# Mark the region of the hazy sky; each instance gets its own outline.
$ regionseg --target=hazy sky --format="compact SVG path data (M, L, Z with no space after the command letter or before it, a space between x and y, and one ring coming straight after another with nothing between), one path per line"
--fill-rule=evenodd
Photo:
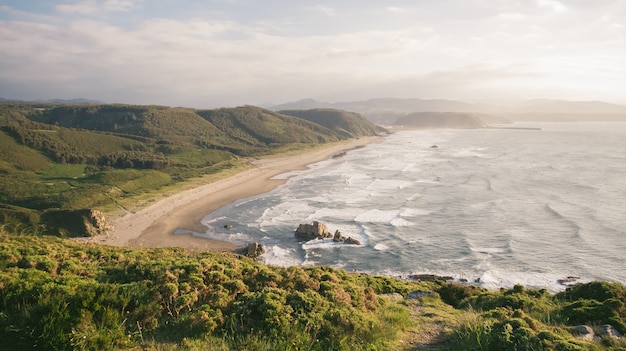
M447 98L468 101L487 99L561 98L575 100L600 100L626 104L626 0L422 0L404 1L344 0L327 1L281 0L0 0L0 97L26 99L70 98L81 97L113 102L199 107L210 107L287 102L304 98L313 98L330 102L385 97Z

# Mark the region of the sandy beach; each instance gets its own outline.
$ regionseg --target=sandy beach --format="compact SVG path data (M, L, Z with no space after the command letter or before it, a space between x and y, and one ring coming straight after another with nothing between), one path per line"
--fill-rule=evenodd
M149 206L111 221L111 229L106 236L93 237L92 241L103 244L118 246L143 247L180 247L192 250L204 251L209 250L218 251L235 250L240 247L229 242L205 239L192 236L190 232L203 232L207 229L201 222L202 218L208 214L239 199L268 192L287 181L287 177L273 178L278 175L292 171L307 169L308 165L324 160L343 152L377 141L380 137L366 137L332 144L314 151L293 156L276 158L265 158L252 161L254 168L238 173L233 176L195 188L183 191L156 202ZM178 230L189 232L184 234L173 234Z

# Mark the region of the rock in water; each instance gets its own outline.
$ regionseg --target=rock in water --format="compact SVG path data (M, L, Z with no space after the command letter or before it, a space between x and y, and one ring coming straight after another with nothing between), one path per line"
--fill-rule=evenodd
M336 230L334 235L333 240L335 242L343 242L345 239L339 230Z
M265 250L263 245L259 243L255 242L251 243L249 243L247 249L247 256L253 258L257 258L265 253Z
M356 239L354 239L350 237L349 237L344 240L345 245L346 244L357 245L361 245L360 241Z
M301 238L308 240L329 238L333 236L329 231L326 225L318 221L314 221L313 224L300 224L295 233L295 236Z

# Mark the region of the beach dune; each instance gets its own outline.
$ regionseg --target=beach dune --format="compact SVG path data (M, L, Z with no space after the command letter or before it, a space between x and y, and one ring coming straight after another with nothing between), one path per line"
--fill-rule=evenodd
M334 143L314 151L287 157L267 158L252 161L254 168L239 173L227 178L195 188L183 191L158 201L133 213L130 212L111 221L111 229L107 235L91 238L95 242L117 246L142 247L178 247L201 251L234 251L240 247L230 242L194 237L190 232L203 232L207 229L201 222L202 218L208 214L239 199L266 193L287 181L286 177L275 179L277 175L293 171L306 169L308 165L327 159L338 154L378 140L378 137L365 137L338 143ZM178 230L189 233L174 234Z

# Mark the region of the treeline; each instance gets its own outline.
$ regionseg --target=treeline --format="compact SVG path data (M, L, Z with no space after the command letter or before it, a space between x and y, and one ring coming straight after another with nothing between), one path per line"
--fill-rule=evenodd
M62 142L51 138L47 136L46 132L56 130L52 127L31 123L23 123L17 123L9 124L1 127L3 131L15 138L21 144L40 151L51 159L52 161L64 164L96 164L96 158L85 153ZM36 131L34 127L40 127Z

